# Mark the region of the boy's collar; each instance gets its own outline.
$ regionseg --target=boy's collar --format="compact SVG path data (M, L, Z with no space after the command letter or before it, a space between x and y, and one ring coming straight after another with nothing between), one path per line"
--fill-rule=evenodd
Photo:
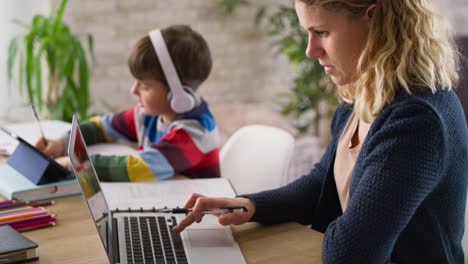
M196 105L193 109L188 112L177 114L174 120L189 119L194 119L198 117L204 113L208 111L208 105L205 100L201 97L197 95L195 98L196 100Z

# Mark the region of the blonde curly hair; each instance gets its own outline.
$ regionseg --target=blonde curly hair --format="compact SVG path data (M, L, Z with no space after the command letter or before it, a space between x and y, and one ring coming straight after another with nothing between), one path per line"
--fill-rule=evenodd
M381 112L383 108L393 100L398 90L403 89L410 94L415 87L431 89L433 93L438 89L452 89L458 80L459 62L459 53L456 48L451 30L445 19L433 10L429 0L299 0L309 5L319 7L334 11L343 11L353 16L364 15L370 5L375 4L370 26L368 40L360 56L357 66L357 73L358 79L352 83L338 88L338 96L343 100L354 105L354 110L361 119L369 123Z

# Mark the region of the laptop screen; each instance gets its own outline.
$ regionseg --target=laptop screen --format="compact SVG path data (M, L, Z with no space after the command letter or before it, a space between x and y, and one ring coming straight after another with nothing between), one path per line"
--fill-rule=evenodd
M69 158L70 158L73 170L81 187L82 192L91 213L91 214L107 253L108 249L107 240L108 224L107 220L108 212L108 205L104 197L103 192L100 187L98 178L88 153L85 142L78 124L78 122L75 116L73 116L72 126L71 131L68 149Z

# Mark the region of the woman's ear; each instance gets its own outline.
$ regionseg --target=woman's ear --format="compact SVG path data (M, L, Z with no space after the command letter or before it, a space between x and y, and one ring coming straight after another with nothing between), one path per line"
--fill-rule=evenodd
M376 4L373 4L369 6L366 11L366 16L369 20L372 19L373 16L376 8Z

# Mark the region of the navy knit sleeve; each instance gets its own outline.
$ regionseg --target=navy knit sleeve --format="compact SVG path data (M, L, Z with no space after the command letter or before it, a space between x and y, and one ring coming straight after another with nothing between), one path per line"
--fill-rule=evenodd
M307 225L311 224L315 206L319 198L321 188L329 165L334 154L334 144L329 144L324 154L319 162L314 165L309 174L304 176L289 184L281 188L248 195L241 195L250 199L256 204L256 212L252 220L260 223L269 224L291 221L295 221ZM346 121L351 108L347 105L343 103L336 110L331 123L332 137L332 142L337 140L338 134L338 124Z
M445 143L442 125L437 115L429 108L419 104L398 105L387 112L380 115L385 117L376 120L361 151L360 155L365 155L362 164L362 172L357 182L351 184L356 184L345 213L330 224L325 233L323 244L323 263L389 263L393 247L399 235L408 223L421 203L440 181L442 176Z

